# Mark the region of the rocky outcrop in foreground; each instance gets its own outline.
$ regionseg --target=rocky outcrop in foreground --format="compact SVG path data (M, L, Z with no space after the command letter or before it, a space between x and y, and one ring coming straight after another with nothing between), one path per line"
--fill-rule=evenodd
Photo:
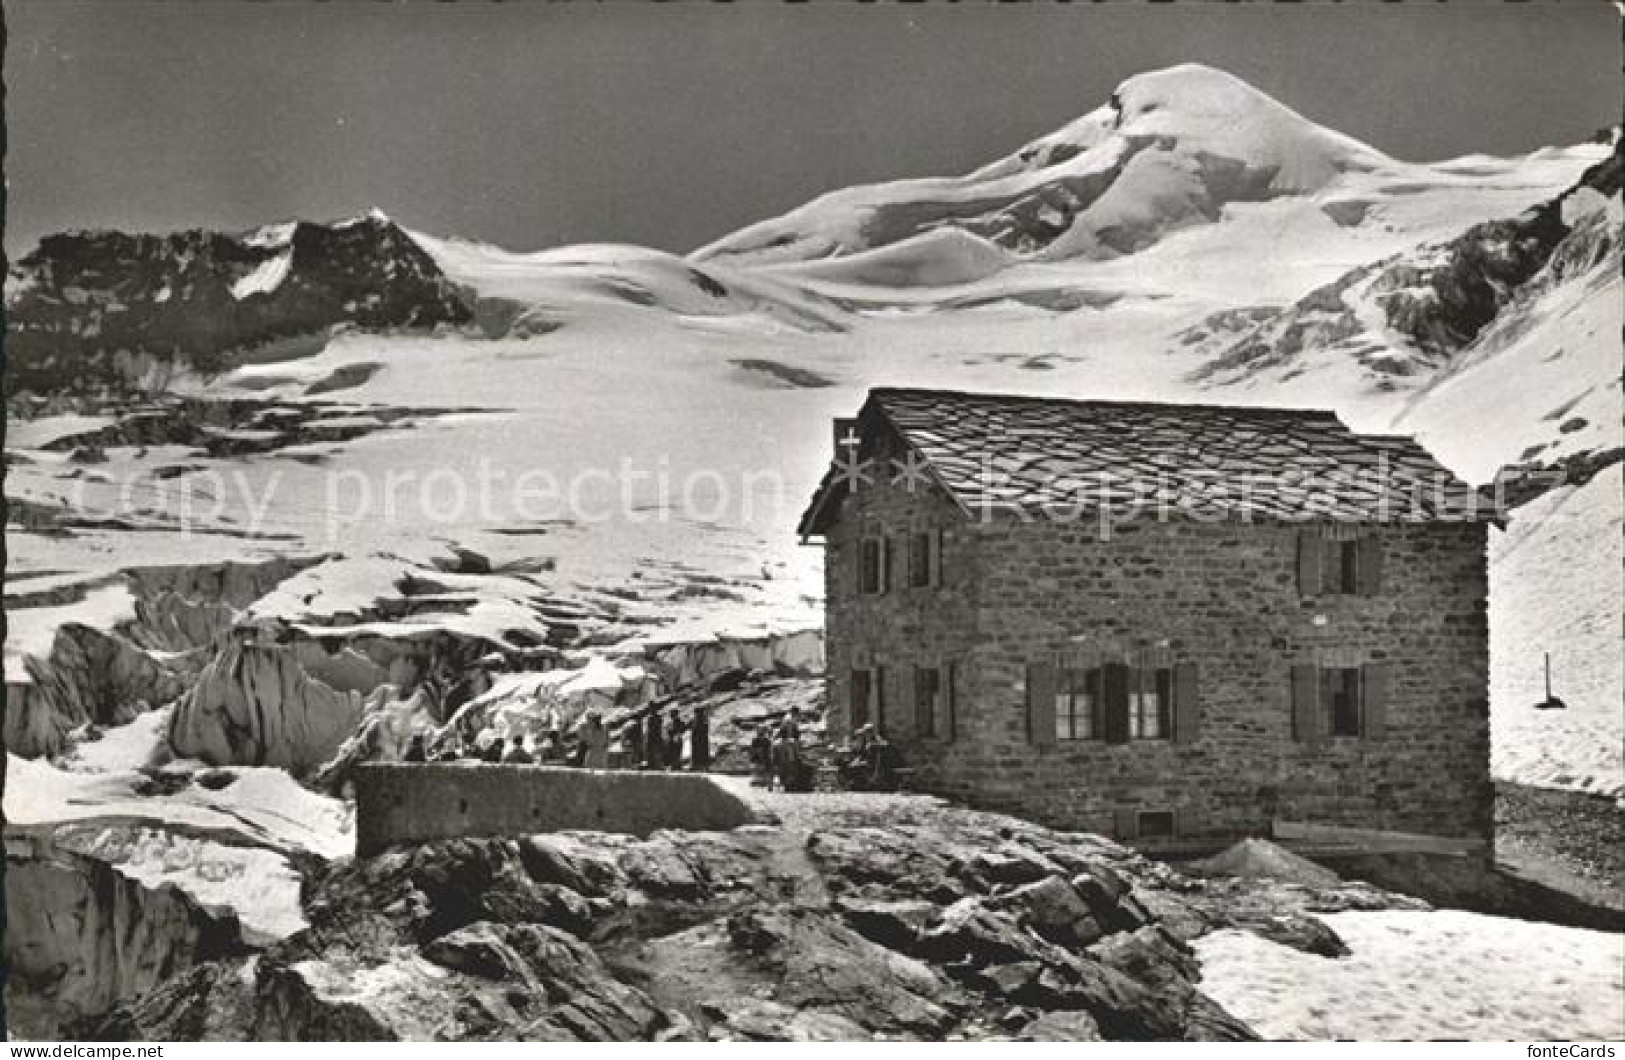
M1200 881L1187 879L1096 836L1056 833L1002 817L940 810L887 827L840 822L811 830L757 825L726 833L660 832L644 840L583 832L428 844L337 865L306 890L310 928L255 957L200 966L114 1014L95 1031L111 1038L540 1040L973 1038L1239 1040L1253 1033L1202 993L1188 937L1235 923ZM1259 899L1253 911L1289 941L1296 923L1305 942L1327 947L1336 936L1311 918ZM1383 903L1387 896L1360 887L1315 899L1330 909ZM1276 884L1244 884L1262 896ZM1301 906L1310 890L1288 888Z

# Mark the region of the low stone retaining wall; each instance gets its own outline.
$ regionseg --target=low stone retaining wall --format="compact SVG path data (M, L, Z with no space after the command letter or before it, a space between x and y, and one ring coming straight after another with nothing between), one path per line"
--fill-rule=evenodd
M459 837L520 835L567 830L622 832L643 836L663 828L703 831L728 830L755 820L748 805L704 775L471 763L371 763L359 766L355 774L357 855L370 856L393 844Z

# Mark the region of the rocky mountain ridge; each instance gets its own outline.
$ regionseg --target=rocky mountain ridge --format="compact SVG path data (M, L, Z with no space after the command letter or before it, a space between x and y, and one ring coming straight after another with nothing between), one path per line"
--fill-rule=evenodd
M235 235L199 230L156 236L107 231L70 233L45 237L34 251L13 263L6 281L8 374L11 390L162 389L175 374L209 376L258 357L287 356L286 344L314 338L339 325L373 329L463 324L472 320L472 303L400 227L377 211L329 224L290 222Z
M1278 311L1263 307L1222 313L1185 332L1182 340L1207 350L1207 361L1196 376L1212 387L1291 366L1311 347L1346 352L1378 375L1409 376L1440 368L1467 347L1543 273L1546 285L1559 284L1618 255L1618 224L1601 205L1620 197L1625 148L1616 140L1612 154L1587 169L1572 187L1515 217L1484 222L1443 243L1426 245L1353 271Z

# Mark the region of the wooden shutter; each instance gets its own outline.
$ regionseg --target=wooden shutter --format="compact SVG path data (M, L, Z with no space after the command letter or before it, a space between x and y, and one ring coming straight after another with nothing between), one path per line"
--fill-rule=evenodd
M1026 684L1028 735L1030 742L1036 746L1052 746L1056 739L1055 723L1056 669L1053 663L1034 663L1027 667Z
M944 695L945 716L944 735L947 742L953 742L957 737L958 676L957 664L949 662L946 666L946 689Z
M1299 591L1302 597L1316 597L1323 593L1323 569L1324 551L1322 538L1318 532L1310 530L1299 531L1297 564Z
M1115 837L1119 840L1130 840L1138 838L1138 810L1128 807L1119 807L1115 810L1114 819L1114 825Z
M1104 739L1105 729L1105 704L1103 670L1098 666L1087 671L1085 677L1085 684L1090 696L1090 733L1093 740L1100 741Z
M930 568L930 586L935 587L942 586L943 580L942 557L943 552L944 534L943 529L936 529L930 532L931 549L930 554L931 563Z
M1370 663L1362 667L1361 683L1362 709L1362 734L1366 739L1379 741L1385 739L1389 678L1388 665L1380 663Z
M1357 572L1359 594L1366 596L1376 596L1381 594L1383 553L1381 536L1370 534L1359 539L1357 545Z
M1314 746L1320 743L1321 727L1319 704L1319 679L1318 668L1311 664L1292 666L1292 678L1293 736L1296 741Z
M1130 737L1129 700L1130 668L1124 663L1106 663L1102 669L1102 697L1104 701L1104 715L1103 738L1107 743L1120 744L1128 743Z
M880 542L880 565L879 592L883 594L891 591L895 565L895 543L892 535L883 535Z
M1194 743L1199 735L1199 718L1198 673L1196 663L1182 662L1173 666L1173 690L1174 712L1173 738L1176 743L1187 744Z

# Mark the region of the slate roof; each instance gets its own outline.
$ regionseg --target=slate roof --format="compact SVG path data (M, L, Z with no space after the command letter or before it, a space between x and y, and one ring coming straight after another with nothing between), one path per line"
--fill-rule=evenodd
M878 438L889 432L968 515L1022 513L1060 518L1109 515L1118 520L1140 517L1355 522L1478 522L1495 518L1487 499L1447 470L1411 437L1354 434L1333 412L1320 410L1079 400L915 389L874 389L859 415L860 459L872 459ZM836 517L853 478L838 460L828 471L799 525L802 536L822 534Z

